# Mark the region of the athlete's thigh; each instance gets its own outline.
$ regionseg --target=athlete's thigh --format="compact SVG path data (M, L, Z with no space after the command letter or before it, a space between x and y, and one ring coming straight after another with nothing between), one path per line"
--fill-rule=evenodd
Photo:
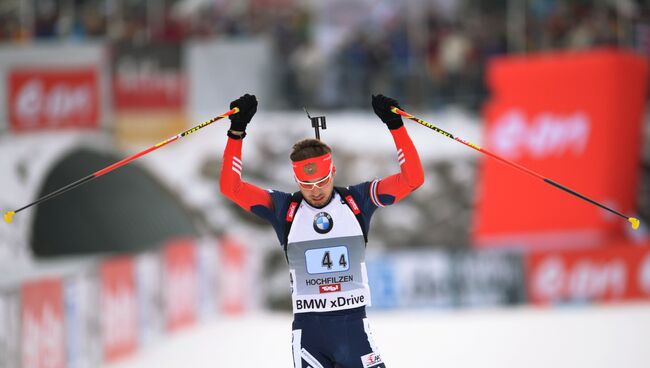
M324 355L320 342L321 338L318 334L318 328L310 328L309 324L303 323L298 323L294 322L292 334L292 349L294 368L335 368L330 360Z
M339 368L386 368L373 338L367 318L364 318L348 322L346 327L347 339L346 353L335 357Z

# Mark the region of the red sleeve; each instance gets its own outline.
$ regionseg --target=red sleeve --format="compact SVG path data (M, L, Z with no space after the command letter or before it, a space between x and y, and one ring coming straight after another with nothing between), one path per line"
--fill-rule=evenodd
M244 209L250 211L253 206L257 205L261 205L268 208L272 208L272 202L270 194L266 191L241 179L242 169L243 165L241 157L243 139L238 140L228 137L227 144L224 153L220 178L220 188L222 193Z
M399 201L423 184L424 180L424 174L420 159L416 149L404 126L390 131L393 137L397 150L398 159L400 167L400 172L377 181L373 182L371 186L371 197L375 205L380 207L394 203Z

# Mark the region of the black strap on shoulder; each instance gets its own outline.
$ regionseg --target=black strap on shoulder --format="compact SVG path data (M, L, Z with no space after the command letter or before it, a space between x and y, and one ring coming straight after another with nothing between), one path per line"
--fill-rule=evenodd
M350 191L345 187L335 187L335 191L336 190L355 216L362 230L365 242L367 245L368 239L367 228L361 210L356 201L353 197Z
M303 194L299 191L293 193L289 201L289 204L287 208L287 212L285 218L285 230L283 240L283 246L285 250L286 255L286 249L288 242L288 237L293 221L296 212L299 206L303 199Z
M368 238L367 229L365 225L365 221L361 212L361 210L351 193L346 187L335 187L334 189L338 192L342 199L354 214L362 230L365 242L368 243ZM285 226L285 230L283 240L283 246L286 254L289 233L297 210L303 199L302 193L299 191L293 193L289 201L285 218L286 223Z

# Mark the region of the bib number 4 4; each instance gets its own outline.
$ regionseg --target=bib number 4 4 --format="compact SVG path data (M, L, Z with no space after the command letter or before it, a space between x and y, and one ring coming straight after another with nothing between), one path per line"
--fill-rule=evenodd
M349 269L349 260L347 247L343 246L335 246L337 247L332 247L317 249L311 249L306 251L305 253L307 268L307 272L310 274L315 274L346 271Z

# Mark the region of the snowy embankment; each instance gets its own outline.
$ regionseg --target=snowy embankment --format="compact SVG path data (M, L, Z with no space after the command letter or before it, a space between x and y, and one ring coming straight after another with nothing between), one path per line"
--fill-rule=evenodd
M427 367L564 368L584 367L595 368L615 367L636 368L650 368L650 304L631 304L614 306L582 306L559 308L526 308L483 310L418 311L370 312L371 326L381 354L389 367ZM105 368L184 367L243 367L291 367L290 314L266 314L237 317L220 317L213 321L170 337L142 351L136 356L108 366Z

